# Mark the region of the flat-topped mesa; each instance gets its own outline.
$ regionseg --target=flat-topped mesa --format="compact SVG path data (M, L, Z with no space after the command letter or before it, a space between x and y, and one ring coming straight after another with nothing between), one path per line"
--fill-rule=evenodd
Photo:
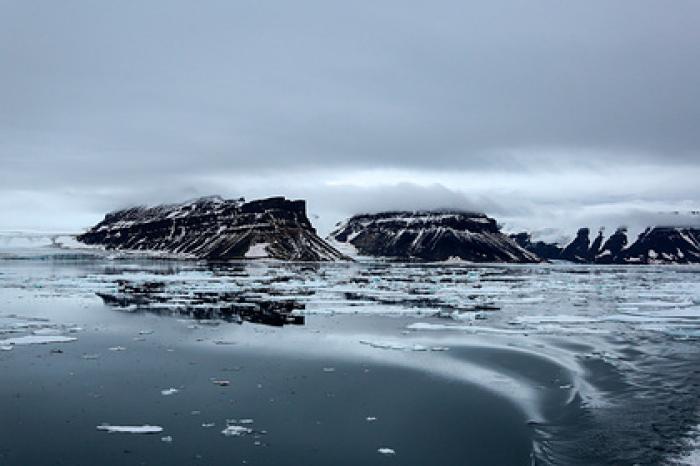
M213 260L223 260L266 257L284 260L315 261L340 260L347 258L319 237L307 217L305 201L275 197L247 202L243 199L227 200L215 196L202 198L179 204L169 204L152 207L135 207L108 213L103 220L78 238L82 243L104 246L109 249L147 251L157 251Z
M356 215L345 222L340 223L330 235L332 240L354 246L360 255L387 257L401 259L417 259L431 261L442 261L450 259L459 259L475 262L540 262L537 256L521 247L513 240L501 232L495 220L483 214L451 210L410 212L406 211L396 211Z

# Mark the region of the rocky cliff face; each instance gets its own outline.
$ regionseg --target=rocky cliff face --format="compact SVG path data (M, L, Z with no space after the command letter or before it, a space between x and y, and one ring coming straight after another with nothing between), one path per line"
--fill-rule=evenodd
M611 264L618 260L622 257L621 254L628 244L627 233L626 228L622 227L616 230L614 234L609 237L604 243L601 249L595 256L595 263Z
M357 215L338 225L330 236L334 241L350 244L362 255L377 256L405 259L417 259L431 261L442 261L455 258L476 262L540 262L536 255L524 249L509 237L500 232L495 220L482 214L453 211L434 211L412 212L398 211Z
M700 263L700 228L688 227L650 227L639 236L634 243L628 246L627 230L619 227L606 241L602 229L591 244L589 236L591 231L587 228L580 228L575 239L563 249L554 244L540 242L532 243L527 232L512 236L521 246L530 251L538 253L541 257L551 260L565 260L580 263L617 264L673 264Z
M315 261L338 260L346 257L318 237L306 214L305 201L277 197L247 202L243 200L225 200L219 197L207 197L180 204L172 204L153 207L135 207L110 213L99 223L77 238L85 244L102 245L109 249L127 250L158 251L214 260L222 260L266 257L284 260Z
M662 263L700 263L700 228L658 227L653 227L643 232L633 244L619 253L618 258L625 263L657 264Z
M590 231L588 228L580 228L578 231L575 239L563 249L560 259L581 263L590 261L590 241L589 237Z
M543 241L532 241L531 233L523 232L522 233L512 234L510 236L518 245L534 254L540 258L546 260L555 260L560 259L563 248L556 244Z

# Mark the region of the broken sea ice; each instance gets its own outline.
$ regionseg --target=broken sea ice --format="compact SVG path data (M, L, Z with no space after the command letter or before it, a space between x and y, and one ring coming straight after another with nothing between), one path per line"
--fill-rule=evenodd
M246 435L252 433L252 429L243 426L237 425L230 425L220 432L226 436L241 436Z

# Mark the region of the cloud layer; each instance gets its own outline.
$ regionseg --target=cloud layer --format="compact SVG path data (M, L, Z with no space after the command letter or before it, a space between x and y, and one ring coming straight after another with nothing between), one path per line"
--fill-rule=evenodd
M700 168L700 91L700 28L696 27L700 4L694 1L561 2L552 0L493 2L326 2L206 1L40 2L4 1L0 18L0 228L81 228L105 211L131 203L177 200L200 194L305 195L327 223L357 211L399 207L425 208L451 206L483 210L531 228L541 227L539 217L556 222L577 217L562 212L588 212L603 217L698 206L700 199L696 181Z

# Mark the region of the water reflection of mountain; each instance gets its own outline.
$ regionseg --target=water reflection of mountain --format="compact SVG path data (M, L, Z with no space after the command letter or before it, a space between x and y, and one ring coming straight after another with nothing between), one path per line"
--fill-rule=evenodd
M125 280L117 280L117 293L96 293L106 304L116 309L128 312L146 312L162 315L183 316L201 320L221 320L240 323L245 321L273 326L294 325L305 325L305 316L294 315L293 311L305 309L305 305L297 298L314 294L314 291L297 291L294 295L282 294L275 290L266 287L250 288L243 290L192 290L157 281L138 283Z

